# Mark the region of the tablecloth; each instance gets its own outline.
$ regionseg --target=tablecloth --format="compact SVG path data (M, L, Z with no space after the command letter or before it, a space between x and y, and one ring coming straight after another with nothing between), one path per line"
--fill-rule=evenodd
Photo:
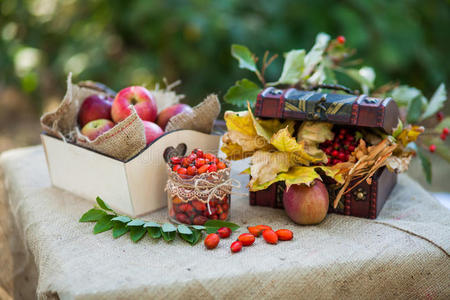
M230 253L229 246L237 236L237 232L228 240L222 240L216 250L206 250L202 242L192 247L179 239L169 243L147 237L135 244L125 235L115 241L110 231L94 236L92 223L78 223L80 216L93 206L90 202L51 186L42 146L7 151L1 155L0 164L3 169L11 213L17 225L17 235L23 238L30 259L35 262L38 272L37 297L41 299L55 298L68 299L131 299L136 298L169 299L202 299L267 298L275 297L292 298L404 298L450 298L450 212L407 175L400 175L398 183L377 220L371 220L331 214L318 226L297 226L288 219L283 210L248 206L248 195L232 196L231 221L241 225L240 232L244 232L247 225L266 224L278 229L287 228L294 232L294 240L270 246L260 239L253 245L236 254ZM238 179L245 185L248 178L236 174L246 167L241 162L232 162L233 177ZM164 208L142 219L167 222L167 212Z

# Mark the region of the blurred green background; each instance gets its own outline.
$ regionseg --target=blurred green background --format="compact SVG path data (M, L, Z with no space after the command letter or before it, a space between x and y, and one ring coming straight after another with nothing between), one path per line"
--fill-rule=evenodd
M132 84L144 84L150 87L165 77L169 82L179 79L184 83L176 91L187 95L186 101L193 106L211 92L217 92L220 98L235 81L251 74L238 68L237 63L230 55L230 44L235 43L244 44L261 57L265 50L280 54L294 48L310 49L318 32L328 32L331 36L344 35L349 46L358 49L356 57L364 59L364 63L375 68L377 85L390 81L398 81L421 89L430 97L441 81L449 85L450 61L448 57L450 42L450 1L422 1L416 0L394 1L385 0L367 1L350 0L336 1L291 1L287 0L271 1L209 1L205 0L177 1L60 0L1 0L0 6L0 150L38 142L39 125L38 120L41 113L55 107L64 95L67 73L72 72L76 81L89 79L102 82L116 90ZM267 72L268 80L275 80L280 75L283 58L278 58Z

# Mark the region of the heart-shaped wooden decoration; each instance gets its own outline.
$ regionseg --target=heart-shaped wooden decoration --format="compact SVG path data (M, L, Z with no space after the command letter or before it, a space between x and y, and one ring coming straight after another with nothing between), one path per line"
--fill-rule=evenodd
M164 160L168 163L171 157L178 156L183 156L186 154L187 148L186 144L182 143L175 147L170 146L168 147L164 150L163 154Z

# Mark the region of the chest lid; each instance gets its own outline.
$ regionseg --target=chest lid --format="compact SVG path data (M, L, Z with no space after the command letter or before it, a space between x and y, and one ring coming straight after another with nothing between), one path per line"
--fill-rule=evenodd
M324 93L294 89L278 89L270 87L261 91L258 95L255 107L255 116L259 117L302 120L330 122L336 124L378 128L383 129L390 134L397 125L399 114L398 107L392 98L381 99L360 95L329 93Z

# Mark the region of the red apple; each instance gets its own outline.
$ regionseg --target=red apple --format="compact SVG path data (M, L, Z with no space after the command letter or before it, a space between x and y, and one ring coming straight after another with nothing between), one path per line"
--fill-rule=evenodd
M159 137L164 134L164 131L156 124L152 122L147 121L143 121L145 132L146 139L146 143L147 145L149 144Z
M193 111L191 107L189 105L179 103L181 104L176 104L166 108L159 113L156 123L157 123L164 131L167 124L172 117L180 113L187 112L191 112Z
M94 120L88 123L82 128L81 133L87 137L92 141L102 134L115 126L115 125L111 120L103 119L97 119L99 120Z
M295 223L305 225L318 224L326 217L329 206L329 196L325 185L320 181L316 179L311 187L304 184L295 185L291 185L289 189L284 192L283 201L284 207L287 214Z
M79 110L78 117L79 126L83 127L91 121L101 119L111 119L111 109L113 98L99 94L93 94L85 99L82 104Z
M157 116L157 108L156 103L151 93L146 88L139 86L132 86L121 90L116 96L112 105L111 115L113 120L117 123L123 120L128 117L131 113L130 105L133 105L136 110L138 115L142 120L154 122Z

